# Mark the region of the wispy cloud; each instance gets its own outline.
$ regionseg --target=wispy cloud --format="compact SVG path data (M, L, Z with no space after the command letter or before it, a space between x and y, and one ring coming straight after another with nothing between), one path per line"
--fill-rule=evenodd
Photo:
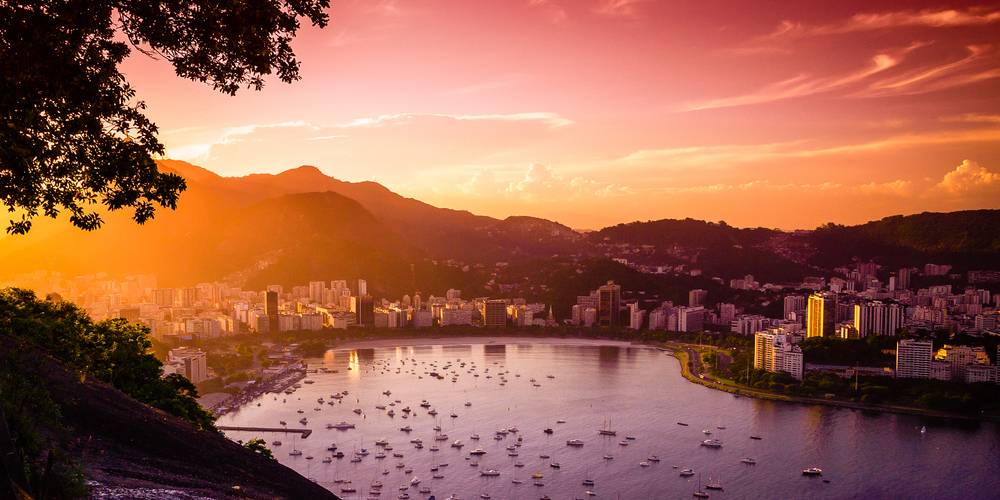
M981 68L977 70L970 67L986 58L991 58L994 65L998 63L996 51L992 47L986 46L967 46L968 56L958 60L935 65L919 67L872 83L867 88L852 95L854 97L877 97L890 95L924 93L973 83L987 79L1000 77L1000 68ZM970 68L972 72L960 73Z
M509 181L501 181L496 178L495 169L487 167L476 172L470 181L458 186L460 192L467 195L486 196L517 199L529 203L557 203L561 201L591 197L603 198L635 194L635 190L618 183L601 182L584 178L580 176L569 179L558 174L553 166L540 163L531 163L523 174Z
M635 17L638 13L637 6L650 0L604 0L594 11L601 15L617 17Z
M390 115L383 115L376 118L360 118L348 123L334 126L342 128L365 127L379 127L393 124L404 123L420 117L429 117L448 118L459 121L509 121L513 122L526 121L535 121L546 124L549 128L557 128L575 123L574 121L563 117L556 113L546 112L526 112L524 113L477 115L425 114L405 113Z
M516 73L517 74L506 75L491 81L481 83L460 88L454 90L455 93L462 94L472 94L485 93L518 86L534 81L535 77L526 74Z
M945 131L921 134L904 134L875 141L828 146L819 146L816 140L805 140L775 143L740 145L722 145L637 151L608 162L608 167L655 167L658 171L677 170L689 170L693 168L726 169L748 164L784 159L802 159L829 156L856 154L916 146L989 142L1000 141L1000 127L969 130Z
M891 68L899 63L899 58L884 54L879 54L873 58L869 67L849 74L827 78L818 78L803 74L770 85L753 93L734 97L724 98L689 104L680 108L680 112L748 105L806 96L835 90L860 81Z
M975 8L963 11L951 9L944 10L902 11L878 13L865 13L857 14L843 22L824 25L812 26L785 20L775 31L768 35L763 39L784 39L811 36L835 35L863 31L880 30L914 26L936 28L985 25L1000 22L1000 10L987 10Z
M564 9L554 3L550 0L529 0L528 5L537 9L547 18L549 22L556 23L560 23L566 19L567 15Z

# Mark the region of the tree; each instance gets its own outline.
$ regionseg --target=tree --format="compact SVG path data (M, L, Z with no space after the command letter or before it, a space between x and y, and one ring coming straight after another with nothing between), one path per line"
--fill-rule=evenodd
M73 225L86 230L98 229L103 221L93 205L102 204L107 211L134 208L133 219L141 225L155 215L155 205L173 209L186 186L182 177L158 171L153 158L165 151L156 137L157 128L143 113L145 106L118 68L134 47L145 55L163 57L172 63L178 76L210 84L215 89L233 96L241 86L261 90L265 76L275 72L280 80L289 83L299 78L299 63L289 45L303 16L319 27L327 25L329 0L11 0L0 2L0 130L0 203L21 219L8 221L7 233L22 234L29 232L32 219L40 214L53 218L66 209Z
M187 420L205 430L215 430L213 415L198 404L196 387L187 379L176 373L163 378L162 363L150 352L152 347L147 326L130 324L122 318L104 320L94 324L86 313L70 303L38 300L33 292L14 288L0 289L0 332L42 349L71 369L99 379L134 399Z

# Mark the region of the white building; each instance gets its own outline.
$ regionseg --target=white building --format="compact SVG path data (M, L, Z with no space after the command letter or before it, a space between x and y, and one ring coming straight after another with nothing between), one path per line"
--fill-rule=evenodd
M773 331L762 331L755 334L754 368L771 372L788 372L795 380L803 380L803 355L800 347L791 343L786 335Z
M207 358L206 353L198 350L191 350L183 348L170 350L168 362L163 366L164 376L175 373L185 376L193 383L197 384L207 379Z
M928 379L931 375L931 363L933 351L933 345L931 341L922 341L909 339L905 339L898 342L897 347L897 353L896 374L897 378L915 378Z
M697 306L695 307L680 307L678 311L678 331L689 332L699 331L703 329L704 315L704 306Z

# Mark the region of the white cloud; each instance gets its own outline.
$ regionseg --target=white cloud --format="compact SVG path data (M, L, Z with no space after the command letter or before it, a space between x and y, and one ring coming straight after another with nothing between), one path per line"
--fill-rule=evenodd
M941 190L953 195L962 195L974 191L990 191L995 190L1000 191L1000 173L991 173L977 163L967 159L953 170L945 174L942 180L936 187Z

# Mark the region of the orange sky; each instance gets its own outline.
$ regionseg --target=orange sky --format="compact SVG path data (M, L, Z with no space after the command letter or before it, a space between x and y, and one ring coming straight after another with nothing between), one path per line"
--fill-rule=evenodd
M135 54L123 68L159 128L170 158L187 160L226 176L281 171L308 163L337 178L352 181L374 179L401 194L437 205L493 216L530 215L553 219L576 228L596 228L627 221L693 217L743 226L810 228L829 221L851 224L902 213L1000 207L1000 6L909 2L747 2L703 0L676 2L630 0L374 1L334 2L328 29L304 29L293 45L302 64L302 80L289 86L273 80L260 92L245 90L233 98L174 76L170 64Z

